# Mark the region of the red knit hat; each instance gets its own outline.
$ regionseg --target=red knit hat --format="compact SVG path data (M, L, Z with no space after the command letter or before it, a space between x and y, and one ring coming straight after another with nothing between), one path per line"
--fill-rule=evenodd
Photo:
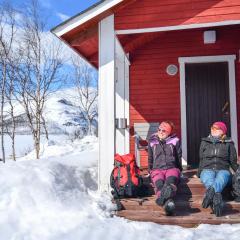
M223 122L215 122L215 124L214 122L212 126L216 126L217 128L222 130L225 135L227 132L227 127L225 123Z

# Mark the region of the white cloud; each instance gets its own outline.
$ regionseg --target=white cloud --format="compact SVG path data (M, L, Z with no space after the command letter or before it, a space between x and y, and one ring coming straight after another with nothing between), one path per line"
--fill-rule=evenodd
M69 16L58 12L57 15L62 21L64 21L70 18Z

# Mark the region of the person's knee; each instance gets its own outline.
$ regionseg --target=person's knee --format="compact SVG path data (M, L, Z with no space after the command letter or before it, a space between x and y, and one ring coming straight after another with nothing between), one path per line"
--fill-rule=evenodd
M200 177L201 182L204 184L205 184L211 180L213 179L205 174L201 174Z
M164 184L164 181L160 179L155 182L155 186L157 190L161 190Z
M231 174L230 172L226 170L222 170L222 172L221 170L217 176L216 180L219 182L219 181L222 182L226 183L227 184L231 179Z
M226 170L221 170L219 171L220 175L222 175L228 177L232 176L231 175L230 171Z
M166 180L166 184L172 184L176 185L178 181L178 178L175 176L169 176Z
M207 170L203 170L200 175L200 180L201 178L202 183L206 183L210 181L211 182L213 182L215 179L215 177L212 171Z
M207 172L203 173L203 171L200 176L201 181L205 187L206 188L208 188L214 185L215 181L215 177L214 174L210 174Z

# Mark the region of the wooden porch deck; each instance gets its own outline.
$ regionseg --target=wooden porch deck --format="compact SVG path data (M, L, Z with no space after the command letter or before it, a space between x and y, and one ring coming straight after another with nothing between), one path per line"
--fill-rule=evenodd
M240 223L240 203L233 201L229 201L229 194L227 191L224 193L225 199L225 205L223 215L222 217L217 217L212 213L211 209L203 209L201 205L203 195L205 190L199 179L191 177L196 171L186 171L184 174L185 178L181 179L181 181L178 187L178 191L177 196L175 200L176 206L176 212L174 216L166 216L162 208L156 205L155 200L155 196L151 194L153 190L151 186L148 185L150 195L148 197L136 198L122 199L121 202L123 206L124 210L116 212L116 215L130 220L139 221L152 222L160 224L171 225L178 225L184 227L195 227L201 224L231 224ZM146 184L148 184L146 180Z

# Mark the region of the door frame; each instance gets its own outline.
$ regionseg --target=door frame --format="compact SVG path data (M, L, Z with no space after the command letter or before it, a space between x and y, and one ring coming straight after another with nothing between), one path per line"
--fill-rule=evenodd
M181 114L181 125L182 147L182 157L185 164L187 163L187 132L186 109L186 99L185 76L185 64L190 63L205 63L224 62L228 62L229 84L229 90L230 112L231 133L231 137L235 144L238 155L238 142L237 119L236 96L235 69L235 65L236 55L218 55L216 56L205 56L183 57L179 57L178 59L180 67L180 92Z

